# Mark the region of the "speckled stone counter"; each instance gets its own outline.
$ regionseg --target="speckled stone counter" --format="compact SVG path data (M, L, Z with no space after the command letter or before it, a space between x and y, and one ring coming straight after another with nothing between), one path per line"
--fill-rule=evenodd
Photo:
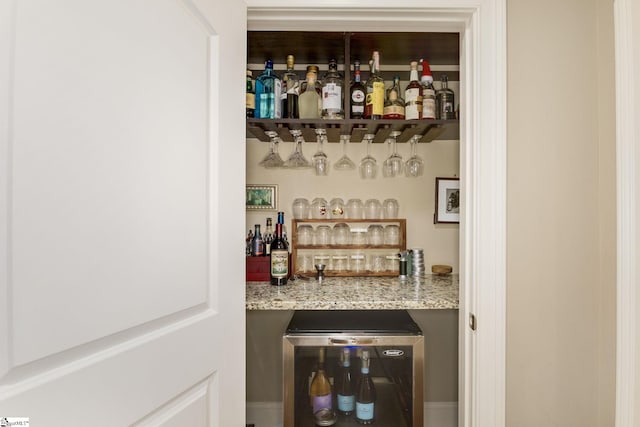
M281 287L273 286L268 282L246 282L246 310L320 310L369 309L373 310L396 309L457 309L459 305L459 278L456 274L446 276L428 275L418 278L411 277L402 281L396 277L327 277L320 286L315 279L298 278Z

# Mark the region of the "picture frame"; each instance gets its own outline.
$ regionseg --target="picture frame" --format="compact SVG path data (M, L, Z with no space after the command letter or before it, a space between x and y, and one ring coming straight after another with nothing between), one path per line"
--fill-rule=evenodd
M435 205L434 224L443 223L459 223L460 219L460 183L459 178L436 177L435 200Z
M251 184L246 186L246 196L245 200L246 210L277 210L278 192L278 185L255 185Z

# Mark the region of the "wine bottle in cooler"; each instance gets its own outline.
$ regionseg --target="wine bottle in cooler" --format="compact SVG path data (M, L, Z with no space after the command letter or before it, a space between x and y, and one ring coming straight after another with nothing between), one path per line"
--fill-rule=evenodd
M288 246L283 237L282 230L283 224L277 222L275 236L271 243L270 254L270 281L272 285L278 286L282 286L287 284L289 272L289 253Z
M337 408L339 413L346 416L352 414L355 409L355 397L353 385L353 380L351 372L350 355L350 349L345 347L341 350L339 367L334 384L337 400Z
M361 424L372 424L375 419L375 411L376 393L375 386L369 372L370 362L368 350L363 350L361 358L361 374L356 392L356 402L355 406L356 414L356 421Z
M317 422L318 421L328 421L335 418L335 414L333 411L333 400L331 384L325 370L325 348L321 347L319 350L318 365L317 371L311 383L309 391L310 395L310 403L312 407L312 412Z

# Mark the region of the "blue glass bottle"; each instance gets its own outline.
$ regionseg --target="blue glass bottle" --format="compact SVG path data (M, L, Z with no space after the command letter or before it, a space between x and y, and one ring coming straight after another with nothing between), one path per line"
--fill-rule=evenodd
M256 79L255 86L255 98L256 106L254 114L256 118L264 118L277 119L281 118L281 104L280 100L281 94L281 79L273 72L273 61L269 58L265 63L265 71Z

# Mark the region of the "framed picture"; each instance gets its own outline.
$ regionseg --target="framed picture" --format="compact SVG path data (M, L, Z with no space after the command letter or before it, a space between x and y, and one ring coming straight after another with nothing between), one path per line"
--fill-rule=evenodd
M460 191L459 178L450 178L436 177L435 202L435 206L434 223L459 223L460 213Z
M246 210L277 210L277 185L246 185Z

